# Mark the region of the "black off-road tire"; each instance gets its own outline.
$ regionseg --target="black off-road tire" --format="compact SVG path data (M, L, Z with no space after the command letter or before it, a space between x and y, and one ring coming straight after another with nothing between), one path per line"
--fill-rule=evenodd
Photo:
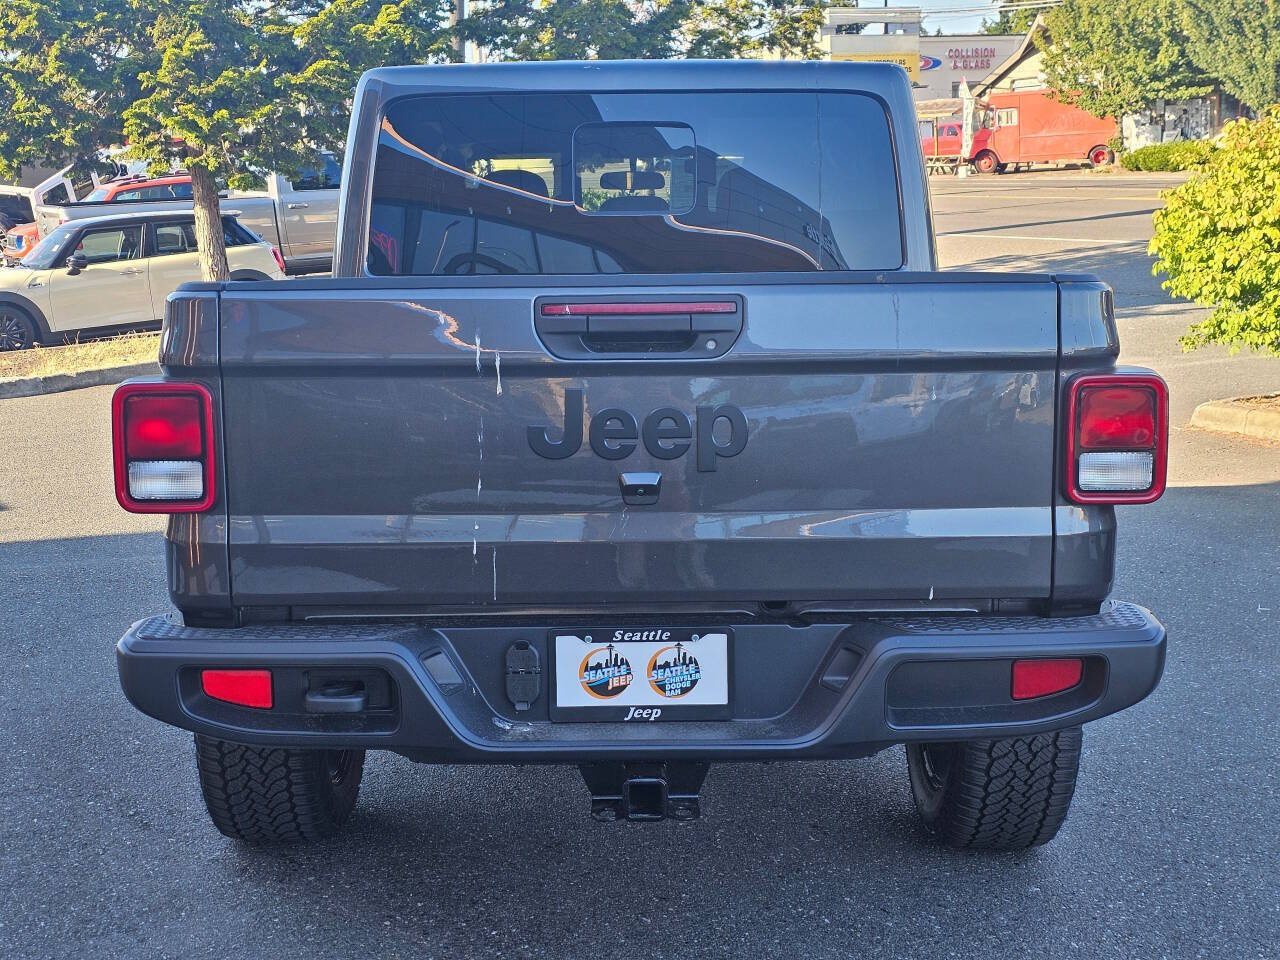
M256 844L317 840L334 834L349 817L356 803L363 769L364 750L331 751L253 747L196 735L195 741L200 784L210 818L221 833L233 839Z
M1065 821L1077 779L1082 740L1081 728L1075 727L1033 737L932 744L908 744L907 757L912 789L917 809L927 829L942 843L957 848L996 850L1023 850L1049 842Z

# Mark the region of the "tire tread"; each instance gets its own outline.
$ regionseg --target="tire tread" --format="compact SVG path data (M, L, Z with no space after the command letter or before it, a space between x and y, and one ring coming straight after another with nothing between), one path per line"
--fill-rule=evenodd
M344 783L335 785L330 780L321 751L252 747L197 735L195 741L199 779L208 814L219 831L228 837L250 843L269 843L311 841L332 835L351 814L358 792L364 762L361 753Z
M1081 753L1082 731L1077 727L1031 737L972 741L958 744L952 771L935 815L926 819L926 825L947 845L960 848L1000 850L1021 850L1044 844L1054 837L1065 820L1073 796ZM913 790L919 789L913 776Z

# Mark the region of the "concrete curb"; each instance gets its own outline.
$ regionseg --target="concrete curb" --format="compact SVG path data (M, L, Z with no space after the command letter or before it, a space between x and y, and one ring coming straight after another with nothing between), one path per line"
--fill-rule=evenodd
M1247 398L1229 398L1202 403L1196 407L1190 421L1191 426L1222 432L1230 432L1260 439L1280 441L1280 410L1255 408L1236 401Z
M0 379L0 399L36 396L95 386L116 384L133 377L160 374L158 362L145 363L88 370L73 374L62 374L45 377L35 377Z

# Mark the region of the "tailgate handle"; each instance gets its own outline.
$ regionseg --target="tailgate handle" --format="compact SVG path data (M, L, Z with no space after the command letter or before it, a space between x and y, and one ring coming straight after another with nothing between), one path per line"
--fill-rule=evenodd
M713 298L677 299L669 297L648 299L586 299L538 298L534 305L536 333L551 354L561 359L625 359L714 358L726 353L743 329L743 304L741 296L726 295Z
M627 472L620 475L619 482L622 498L627 505L649 505L656 504L659 498L661 481L661 472Z

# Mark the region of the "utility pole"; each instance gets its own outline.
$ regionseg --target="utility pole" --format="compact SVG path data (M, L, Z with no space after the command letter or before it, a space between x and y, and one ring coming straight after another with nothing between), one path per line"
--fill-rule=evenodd
M467 17L467 0L454 0L450 14L449 23L451 29L455 28ZM467 46L464 40L455 32L452 37L452 46L457 61L464 63L467 59Z

